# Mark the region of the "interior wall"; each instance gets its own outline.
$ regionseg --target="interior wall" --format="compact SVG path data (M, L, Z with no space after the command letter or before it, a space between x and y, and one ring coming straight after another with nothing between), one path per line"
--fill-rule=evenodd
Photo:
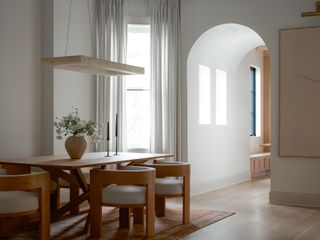
M80 117L86 120L90 120L95 121L96 117L95 100L96 97L95 92L95 76L88 74L56 69L53 72L53 99L53 117L61 118L62 116L66 115L72 111L72 107L78 108L80 113ZM72 1L72 4L70 20L69 37L67 49L67 55L82 55L93 56L93 50L91 38L90 24L87 5L87 1ZM66 53L67 31L70 1L65 0L63 1L54 1L53 10L53 52L54 56L64 56ZM55 134L53 134L54 142L54 154L65 154L64 140L57 140ZM90 1L91 20L94 25L94 1ZM88 147L87 151L93 150L93 145L90 138L88 138ZM94 41L95 26L91 26L93 33L92 37Z
M207 0L182 0L181 5L181 43L182 77L184 85L182 86L184 109L183 119L187 119L187 92L187 61L190 50L195 42L204 32L213 27L222 24L232 22L247 26L257 32L264 40L270 51L271 59L271 127L272 144L271 161L272 170L271 173L271 191L320 194L320 159L302 158L296 157L289 158L279 157L278 141L279 133L278 125L279 113L279 37L279 29L310 26L318 26L320 23L320 19L316 17L304 18L300 17L301 12L314 11L314 0L294 1L286 0L282 1L272 0L267 1L261 0L256 1L250 0L245 0L241 1L233 0L228 1L220 0L211 1ZM188 144L184 142L184 154L188 153L187 148ZM187 132L187 121L184 121L183 127ZM205 163L203 169L206 169Z
M16 0L1 0L0 3L0 99L0 135L2 136L0 140L0 158L13 157L30 156L39 155L41 151L41 71L40 63L41 51L41 0L28 0L24 1Z
M255 50L255 46L263 44L262 39L255 33L246 27L234 24L227 24L225 25L217 26L203 34L195 43L190 52L188 59L188 149L189 162L192 164L192 173L191 177L192 189L192 194L203 192L231 184L248 179L250 175L249 170L249 155L250 151L249 136L249 102L250 64L262 68L263 66L263 56L261 52ZM211 125L199 125L199 88L198 67L200 64L211 68ZM215 110L215 69L223 70L227 72L227 125L215 125L215 119L216 115Z

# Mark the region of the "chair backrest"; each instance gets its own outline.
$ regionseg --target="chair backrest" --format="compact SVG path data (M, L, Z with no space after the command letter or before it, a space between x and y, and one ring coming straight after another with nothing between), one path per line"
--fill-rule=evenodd
M146 167L121 167L124 169L116 170L94 169L90 170L90 185L100 185L103 187L112 184L125 184L142 185L153 184L155 177L155 169Z
M24 174L18 175L0 175L0 191L23 191L27 190L38 189L40 188L45 189L50 188L50 181L49 174L46 172L43 172L39 173Z
M186 177L190 176L190 165L189 163L167 162L161 162L157 163L146 163L138 166L142 166L151 167L155 169L156 169L156 177L160 178L165 177L175 177L182 176Z
M9 175L10 175L27 174L31 172L29 166L20 165L8 164L3 164L2 163L1 168L6 170L6 174Z

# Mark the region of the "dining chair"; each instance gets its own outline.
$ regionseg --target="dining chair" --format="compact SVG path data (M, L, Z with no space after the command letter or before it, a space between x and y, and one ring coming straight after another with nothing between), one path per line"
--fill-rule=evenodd
M39 230L39 239L45 240L50 238L50 181L49 174L45 172L40 173L36 173L16 175L0 175L0 218L17 217L27 216L29 215L38 214L40 223Z
M90 193L90 223L91 237L101 237L102 219L102 206L110 206L119 208L119 227L129 227L130 223L130 209L146 207L146 236L151 237L154 233L154 211L155 197L154 193L155 171L153 168L131 166L133 167L123 167L120 169L114 170L96 169L90 170L90 184L91 188Z
M150 167L156 169L155 192L155 213L157 217L165 216L165 198L174 197L183 197L183 224L189 223L190 219L190 164L188 163L161 161L156 160L152 163L139 164L139 166L143 166Z

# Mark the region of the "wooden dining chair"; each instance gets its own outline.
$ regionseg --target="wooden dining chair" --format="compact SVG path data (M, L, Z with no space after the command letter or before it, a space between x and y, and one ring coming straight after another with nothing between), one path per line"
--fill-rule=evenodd
M49 174L45 172L38 173L15 175L0 175L0 218L14 217L18 217L36 214L38 214L40 222L39 231L39 239L44 239L42 240L50 239L50 181Z
M130 208L141 208L146 207L146 236L151 237L154 233L154 211L155 197L154 193L155 171L153 168L141 167L136 167L125 167L119 170L114 170L94 169L90 171L90 182L91 186L90 197L90 221L91 237L101 237L102 217L102 206L110 206L119 208L119 223L120 227L129 227L130 219Z
M165 198L170 197L183 197L183 224L189 223L190 219L190 164L186 163L177 162L155 161L153 163L149 163L139 164L139 166L144 166L151 167L156 169L155 192L155 213L157 217L165 216Z

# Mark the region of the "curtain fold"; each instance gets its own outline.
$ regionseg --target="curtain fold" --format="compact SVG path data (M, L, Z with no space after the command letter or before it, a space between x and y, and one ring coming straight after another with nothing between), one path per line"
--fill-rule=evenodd
M127 33L127 0L96 0L96 57L117 62L125 63L126 59ZM103 125L104 127L100 133L103 139L96 149L98 151L106 151L107 126L107 122L110 122L110 150L115 152L115 124L116 114L118 114L118 151L124 151L126 147L125 137L123 137L126 132L126 125L124 120L125 106L125 96L124 92L125 86L125 78L120 76L115 77L97 76L97 97L96 101L97 111L97 122Z
M151 152L165 153L174 153L177 161L181 161L180 156L180 126L179 122L180 118L180 94L179 90L181 85L180 81L180 0L151 0Z

